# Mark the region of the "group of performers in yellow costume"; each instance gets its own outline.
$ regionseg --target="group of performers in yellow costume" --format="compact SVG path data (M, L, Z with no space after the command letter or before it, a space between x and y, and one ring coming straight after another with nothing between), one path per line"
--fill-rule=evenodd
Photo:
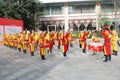
M30 31L18 33L17 34L13 34L3 35L3 43L5 46L9 46L11 48L18 49L18 51L23 51L23 53L27 53L27 49L29 48L31 55L32 56L34 56L35 51L38 47L39 45L40 55L41 59L43 60L47 59L45 57L47 52L50 53L54 52L51 50L53 50L53 46L56 45L58 49L62 48L62 50L63 56L67 56L67 53L69 46L72 47L73 47L73 43L75 39L72 32L65 32L61 30L60 32L53 32L55 31L49 32L47 33L46 31L34 32L35 31L29 32ZM112 30L112 31L108 29L108 25L107 27L106 25L103 31L102 29L100 33L104 36L104 46L103 44L104 49L103 52L104 50L105 60L103 61L108 62L106 61L111 60L111 47L113 51L113 55L117 55L118 51L118 47L117 43L118 39L118 35L116 31L114 30ZM79 36L78 34L79 46L82 50L84 54L85 52L86 54L87 40L87 39L91 33L90 31L80 31ZM92 37L92 41L95 42L100 42L100 38L95 34L97 33L93 33Z
M19 51L23 50L21 51L24 51L22 52L26 54L27 52L28 47L29 49L32 57L33 55L34 57L34 53L38 46L39 46L40 54L42 60L45 60L45 57L47 52L50 53L48 52L52 53L53 46L55 43L58 48L59 50L61 46L62 49L63 55L63 56L67 56L66 54L68 50L69 44L72 46L73 46L73 40L74 40L72 36L73 35L68 32L66 33L63 31L57 32L51 31L53 32L48 32L48 33L45 31L41 31L38 33L37 33L33 31L30 33L29 31L25 32L25 31L20 33L14 34L3 35L3 44L6 46L10 46L8 47L13 48Z

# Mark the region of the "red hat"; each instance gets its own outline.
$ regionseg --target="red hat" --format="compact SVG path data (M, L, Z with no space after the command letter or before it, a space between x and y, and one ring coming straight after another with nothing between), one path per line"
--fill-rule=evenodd
M104 28L108 28L108 26L104 26Z

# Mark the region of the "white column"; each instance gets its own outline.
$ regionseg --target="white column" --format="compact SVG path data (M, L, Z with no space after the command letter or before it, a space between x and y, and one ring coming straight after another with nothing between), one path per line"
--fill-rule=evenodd
M100 9L100 5L97 1L95 10L96 14L97 17L96 18L96 30L99 30L99 17Z
M64 16L65 26L64 27L65 31L68 31L69 27L68 22L68 3L64 3Z
M50 14L48 15L51 15L51 6L50 9Z

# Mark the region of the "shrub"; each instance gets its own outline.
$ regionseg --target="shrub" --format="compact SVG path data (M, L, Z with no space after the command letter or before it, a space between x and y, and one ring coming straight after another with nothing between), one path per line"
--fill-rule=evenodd
M93 38L92 37L93 33L96 33L97 36L101 38L103 38L103 37L100 33L100 31L96 30L94 31L92 31L88 38L89 39ZM77 37L78 39L79 31L74 31L73 35L76 39Z

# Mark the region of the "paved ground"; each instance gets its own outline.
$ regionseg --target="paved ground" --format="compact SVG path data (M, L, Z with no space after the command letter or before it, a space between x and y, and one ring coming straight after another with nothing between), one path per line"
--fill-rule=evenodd
M77 43L74 43L74 47L69 49L68 54L68 55L66 58L62 56L62 54L61 50L57 50L56 47L54 47L53 54L47 54L46 58L47 60L42 62L39 56L39 50L36 51L34 57L31 57L29 52L29 50L27 54L24 54L15 50L8 48L9 47L0 46L0 80L120 80L120 55L116 56L112 56L112 61L106 62L108 63L102 62L104 58L102 58L102 55L92 56L91 57L91 52L89 51L88 50L86 54L83 54L81 50L79 48Z

